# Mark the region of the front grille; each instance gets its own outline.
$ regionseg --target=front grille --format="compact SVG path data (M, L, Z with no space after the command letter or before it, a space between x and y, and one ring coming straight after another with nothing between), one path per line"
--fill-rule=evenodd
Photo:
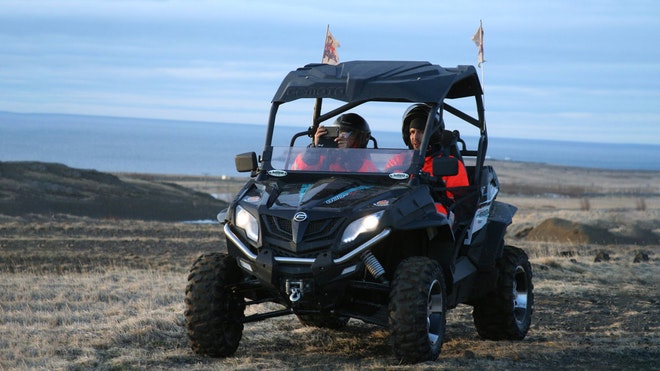
M264 216L263 218L266 230L271 236L286 240L291 240L292 234L291 221L287 219L273 216Z
M305 239L309 238L310 240L326 238L334 235L335 230L337 225L337 219L325 219L311 222L308 226L305 232Z
M276 256L299 257L308 257L315 258L318 254L331 248L339 233L339 229L344 219L343 217L334 217L323 219L301 222L296 227L291 219L272 215L262 215L262 225L264 226L263 247L271 248ZM294 236L294 233L299 233L299 235Z
M274 216L270 216L266 218L270 223L273 232L283 237L283 238L290 239L292 236L292 231L291 220Z
M306 227L302 240L306 242L316 241L326 239L333 239L340 220L336 218L331 218L329 219L323 219L309 222ZM277 237L288 241L292 240L293 236L292 222L290 219L269 215L264 217L266 227L269 233Z

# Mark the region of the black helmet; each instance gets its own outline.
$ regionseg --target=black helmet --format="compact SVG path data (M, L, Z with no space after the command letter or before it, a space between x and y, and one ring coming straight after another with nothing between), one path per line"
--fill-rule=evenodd
M431 106L427 104L419 104L415 104L411 106L404 112L402 124L402 137L405 144L412 150L412 145L410 141L410 134L409 132L411 123L415 122L414 126L424 129L426 122L431 111ZM433 133L430 139L430 145L434 145L439 144L441 137L440 133L444 130L444 122L440 119L440 127L437 131ZM439 120L439 114L435 112L436 118L434 119Z
M366 147L371 135L370 127L364 118L357 114L353 113L348 113L338 116L332 126L338 126L340 131L351 132L351 136L355 137L355 144L356 148L364 148Z

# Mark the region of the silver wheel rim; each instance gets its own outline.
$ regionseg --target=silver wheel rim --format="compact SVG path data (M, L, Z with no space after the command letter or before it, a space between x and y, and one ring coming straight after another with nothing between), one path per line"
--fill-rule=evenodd
M439 281L434 280L430 286L428 291L427 314L427 328L429 340L432 346L435 346L442 337L444 313L443 309L444 307L442 292L442 287Z
M527 306L528 294L529 288L527 282L527 277L525 269L521 266L517 266L514 273L513 282L513 303L514 317L518 326L522 327L526 318L528 309Z

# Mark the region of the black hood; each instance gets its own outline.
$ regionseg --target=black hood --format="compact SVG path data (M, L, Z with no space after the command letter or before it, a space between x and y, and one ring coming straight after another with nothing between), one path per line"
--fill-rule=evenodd
M361 182L353 179L340 177L323 178L313 183L294 182L289 183L277 180L254 183L242 197L239 202L244 208L252 210L253 214L258 216L265 231L262 235L270 245L299 254L303 254L333 245L340 236L345 225L362 216L384 209L406 191L407 187L399 185L384 185Z
M260 206L273 211L281 211L285 210L296 211L302 211L317 208L340 211L346 208L353 210L357 208L366 207L373 203L377 203L383 199L389 199L399 192L393 191L392 187L373 184L365 184L348 178L326 178L313 183L270 183L260 192L255 188L247 194L244 200L249 202L249 197L256 201L258 197Z

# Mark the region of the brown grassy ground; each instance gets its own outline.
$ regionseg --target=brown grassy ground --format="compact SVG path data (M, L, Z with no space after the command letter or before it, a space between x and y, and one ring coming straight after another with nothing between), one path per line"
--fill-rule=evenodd
M246 325L243 338L235 356L224 359L211 359L197 356L190 350L183 326L183 300L188 268L199 253L224 249L218 225L78 217L62 215L29 215L17 217L0 216L0 369L245 369L328 369L351 370L410 369L392 357L385 330L353 320L345 330L335 331L302 327L295 317L289 316ZM660 174L651 172L647 179L630 186L637 190L618 192L629 187L615 182L610 175L594 171L584 178L585 184L595 183L604 188L585 196L577 185L564 195L557 194L558 186L538 184L537 175L553 180L557 171L579 171L504 163L496 168L505 191L510 177L534 192L520 191L502 194L499 199L520 206L507 241L525 249L531 257L534 271L536 308L528 338L518 342L480 341L472 324L470 307L461 306L450 312L446 340L439 360L415 365L413 369L657 369L660 356L660 264L657 259L660 247L656 242L639 242L655 237L660 233ZM530 237L531 232L552 217L609 232L626 243L600 243ZM220 189L221 179L185 179L186 184ZM607 252L610 260L598 263L593 260L598 252ZM649 260L632 262L641 251ZM558 235L572 235L567 229ZM629 179L631 175L616 178Z

